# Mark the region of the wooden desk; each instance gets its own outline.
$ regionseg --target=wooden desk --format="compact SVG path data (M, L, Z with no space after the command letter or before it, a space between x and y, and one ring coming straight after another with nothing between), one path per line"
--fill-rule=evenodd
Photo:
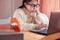
M24 40L39 40L47 36L43 35L42 35L30 32L26 31L22 33L24 33Z
M56 39L60 38L60 32L58 33L53 34L46 36L47 37L40 39L43 40L56 40ZM59 40L60 40L60 39L59 39Z
M60 38L60 32L58 33L53 34L45 36L45 35L38 34L26 31L27 32L23 32L24 34L24 40L55 40L59 38Z

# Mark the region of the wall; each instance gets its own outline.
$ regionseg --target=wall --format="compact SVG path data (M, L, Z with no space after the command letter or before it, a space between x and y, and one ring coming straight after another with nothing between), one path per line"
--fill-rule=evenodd
M0 0L0 19L9 17L10 15L11 17L11 0Z
M10 23L11 17L12 17L14 12L21 4L21 0L0 0L0 24L3 24Z
M21 1L23 0L0 0L0 19L4 19L9 17L12 16L12 15L17 8L21 5Z
M13 7L12 13L14 13L14 12L18 7L22 5L22 0L12 0L12 9Z
M10 17L8 16L12 16L12 15L17 8L21 5L21 1L23 0L0 0L0 19ZM40 6L40 8L41 6L40 11L44 13L49 17L50 17L51 10L52 11L59 10L60 9L60 5L58 4L60 4L60 0L39 0Z
M50 15L51 11L55 11L60 9L60 7L59 9L60 3L59 5L60 0L40 0L41 6L41 12L45 13L50 19Z

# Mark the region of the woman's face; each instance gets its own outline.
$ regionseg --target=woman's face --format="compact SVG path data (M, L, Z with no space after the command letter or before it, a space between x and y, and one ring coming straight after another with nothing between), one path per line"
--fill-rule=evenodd
M38 2L35 0L30 1L32 2L26 3L25 4L26 9L30 12L35 12L36 10L39 6Z

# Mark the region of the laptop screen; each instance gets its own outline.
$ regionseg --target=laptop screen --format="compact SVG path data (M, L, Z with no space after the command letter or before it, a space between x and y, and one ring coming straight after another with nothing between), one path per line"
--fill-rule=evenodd
M60 32L60 12L52 12L50 18L49 26L48 30L48 34L59 32Z

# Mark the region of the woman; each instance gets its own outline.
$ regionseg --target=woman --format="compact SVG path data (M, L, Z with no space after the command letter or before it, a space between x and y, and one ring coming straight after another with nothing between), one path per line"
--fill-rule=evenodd
M41 14L39 10L40 4L39 5L38 0L23 0L23 2L22 6L18 7L20 8L16 10L13 16L13 18L16 18L19 22L21 26L24 30L33 30L31 29L37 30L41 30L49 28L48 27L49 21L46 15L42 13Z

